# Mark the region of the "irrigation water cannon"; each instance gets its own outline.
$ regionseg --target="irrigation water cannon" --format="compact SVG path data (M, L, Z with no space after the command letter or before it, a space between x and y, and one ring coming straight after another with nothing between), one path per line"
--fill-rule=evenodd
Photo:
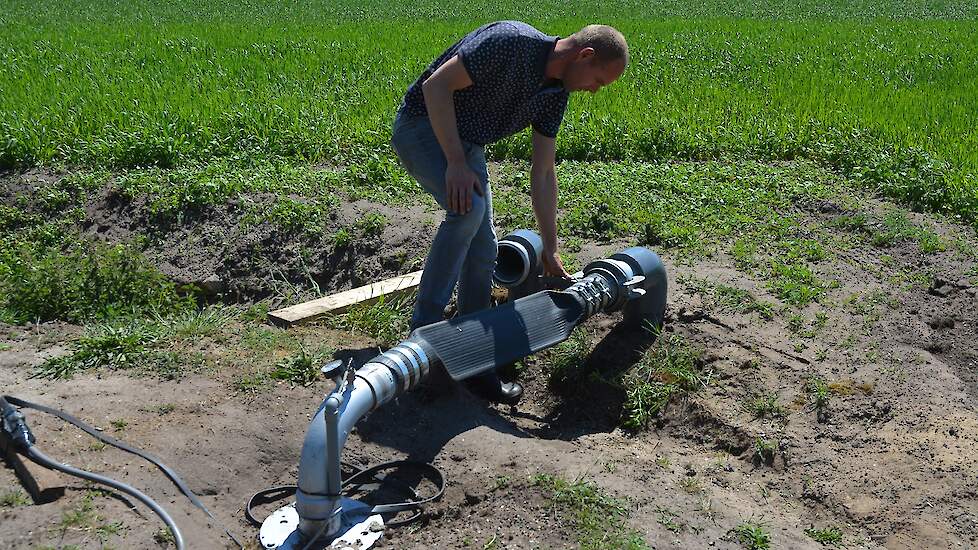
M442 368L457 382L522 358L568 339L573 329L597 313L623 310L625 323L660 325L664 314L667 285L665 269L656 253L637 246L590 264L562 290L540 290L492 308L415 329L407 339L355 370L333 364L328 373L337 384L320 406L307 431L301 453L295 502L274 512L261 524L260 539L264 548L301 549L336 548L366 550L381 537L385 525L381 514L400 511L397 505L370 506L342 496L341 451L351 430L362 417L395 397L418 386L433 368ZM494 278L498 283L520 293L540 285L542 241L533 231L522 230L501 239Z

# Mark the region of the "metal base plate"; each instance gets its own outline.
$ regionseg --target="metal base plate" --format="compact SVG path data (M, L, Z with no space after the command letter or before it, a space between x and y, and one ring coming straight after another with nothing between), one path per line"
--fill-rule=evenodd
M330 541L322 541L309 546L309 550L321 550L327 548L334 550L368 550L382 537L384 529L384 521L381 515L377 514L370 515L370 507L353 499L343 498L341 502L342 510L342 526L337 536ZM308 541L301 540L301 534L298 530L299 517L294 502L271 513L262 524L259 534L260 543L265 549L298 550L304 548Z

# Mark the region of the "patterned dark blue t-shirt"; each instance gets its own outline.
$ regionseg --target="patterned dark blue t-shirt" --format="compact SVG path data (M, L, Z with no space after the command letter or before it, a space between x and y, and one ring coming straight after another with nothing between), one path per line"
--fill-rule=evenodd
M538 132L548 137L556 137L568 100L568 94L559 81L546 82L545 71L547 60L559 37L546 35L528 24L516 21L502 21L485 25L468 34L438 57L409 88L403 99L401 110L409 116L427 116L421 85L438 68L457 54L474 84L454 93L456 119L460 137L464 140L481 145L494 142L516 133L531 125Z

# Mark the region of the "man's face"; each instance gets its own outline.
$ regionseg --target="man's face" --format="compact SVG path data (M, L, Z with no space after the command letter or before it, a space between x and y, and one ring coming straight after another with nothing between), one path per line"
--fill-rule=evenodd
M625 70L625 60L619 60L603 63L598 62L591 48L585 48L580 51L572 62L568 65L563 78L564 88L568 91L589 91L593 93L617 80Z

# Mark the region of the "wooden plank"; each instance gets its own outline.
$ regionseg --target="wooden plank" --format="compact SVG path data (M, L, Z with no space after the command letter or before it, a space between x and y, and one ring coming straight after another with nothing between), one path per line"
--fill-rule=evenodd
M274 311L268 314L268 318L273 324L284 327L288 327L315 319L329 313L336 314L344 311L351 306L362 303L372 303L384 295L391 296L417 287L420 281L422 270L360 287L321 298Z
M35 504L42 504L54 501L64 495L65 485L61 477L58 473L36 464L14 451L14 446L5 435L0 435L0 449L6 457L8 463L13 469Z

